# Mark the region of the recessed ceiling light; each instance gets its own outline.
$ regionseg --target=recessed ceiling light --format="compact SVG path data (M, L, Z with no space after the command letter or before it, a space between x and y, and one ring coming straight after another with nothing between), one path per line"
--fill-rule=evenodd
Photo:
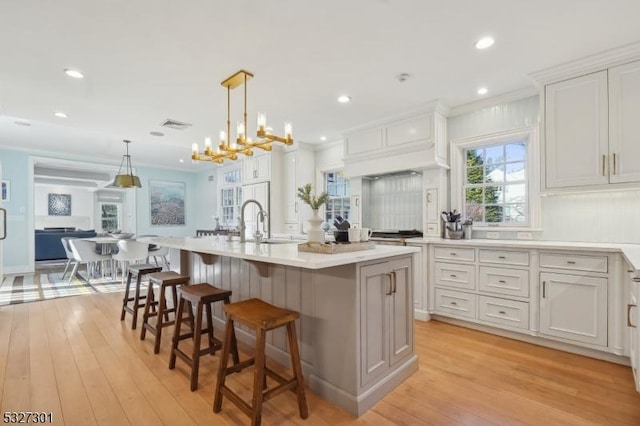
M478 49L485 49L493 45L495 41L492 37L488 36L480 39L475 43L475 47Z
M68 115L66 113L62 112L55 112L54 115L59 118L68 118Z
M179 159L180 164L181 163L184 163L184 159Z
M16 125L25 126L31 126L31 123L30 123L26 121L16 121L14 122Z
M64 71L66 75L73 78L80 79L84 78L84 76L80 71L73 69L65 69Z
M320 139L321 141L325 141L328 139L324 136L321 136Z
M488 93L488 89L486 87L482 87L478 89L477 92L480 95L484 95Z
M341 103L346 103L350 102L351 99L352 98L346 95L340 95L337 100Z
M150 135L154 136L158 136L159 137L164 136L164 133L156 131L152 131L151 130Z

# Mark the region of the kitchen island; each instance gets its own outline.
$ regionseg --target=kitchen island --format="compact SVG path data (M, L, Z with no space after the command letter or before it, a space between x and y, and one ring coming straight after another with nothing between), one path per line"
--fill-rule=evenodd
M229 242L219 237L152 237L139 240L180 250L180 271L190 274L192 283L207 282L232 291L232 302L256 297L280 307L298 311L301 315L297 325L299 345L305 379L312 391L358 417L418 369L418 360L413 348L413 254L420 249L414 247L378 246L373 249L331 255L299 252L296 244L264 244ZM289 362L285 331L275 329L267 338L267 356L285 365ZM252 345L254 339L244 328L237 327L238 339ZM224 322L221 306L214 306L214 321L220 330Z

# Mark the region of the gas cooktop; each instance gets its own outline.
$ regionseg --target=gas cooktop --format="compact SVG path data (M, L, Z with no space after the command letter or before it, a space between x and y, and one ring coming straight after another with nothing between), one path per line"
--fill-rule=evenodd
M372 231L371 237L376 238L413 238L422 237L423 235L422 231L417 230L413 229L414 230L376 230Z

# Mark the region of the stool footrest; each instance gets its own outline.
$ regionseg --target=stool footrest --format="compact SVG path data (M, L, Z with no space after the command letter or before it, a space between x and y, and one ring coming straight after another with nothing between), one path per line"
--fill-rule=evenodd
M273 388L263 391L263 400L266 401L288 390L292 390L295 394L295 389L298 384L296 379L293 378Z
M255 364L255 358L251 358L251 359L246 360L232 366L226 368L227 375L228 374L230 374L238 372L246 368Z
M231 401L243 412L250 417L254 416L253 415L253 409L247 402L242 399L230 389L224 384L220 389L220 393L226 397ZM220 410L216 411L219 412Z

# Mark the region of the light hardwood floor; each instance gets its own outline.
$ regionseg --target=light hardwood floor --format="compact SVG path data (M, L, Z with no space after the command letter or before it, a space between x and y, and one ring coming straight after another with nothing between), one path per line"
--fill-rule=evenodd
M58 299L0 308L0 379L1 411L25 411L52 412L55 425L227 425L248 424L248 418L229 402L224 401L222 414L211 412L218 356L205 356L201 362L199 390L189 392L188 371L179 359L175 370L167 369L170 338L164 338L160 355L154 355L151 338L140 342L139 331L130 330L130 314L124 322L119 321L121 292ZM634 390L630 368L532 345L438 322L416 322L416 349L420 359L419 371L357 420L308 391L310 417L306 421L299 418L294 394L286 393L266 403L263 410L263 424L346 425L414 425L423 424L446 425L589 425L640 425L640 397ZM252 381L250 371L227 379L248 398Z

